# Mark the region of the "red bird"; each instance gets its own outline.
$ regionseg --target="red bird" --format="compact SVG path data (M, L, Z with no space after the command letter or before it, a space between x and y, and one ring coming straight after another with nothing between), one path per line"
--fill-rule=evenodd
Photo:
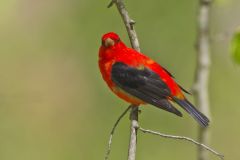
M103 35L102 38L102 44L99 50L99 65L102 76L105 81L110 88L117 96L134 105L149 104L175 114L178 116L182 117L182 113L173 106L170 102L174 102L181 106L184 110L188 112L199 124L204 127L208 126L209 120L207 117L200 112L187 100L182 91L189 93L175 82L173 76L167 70L157 63L148 57L141 53L131 48L129 48L121 41L119 37L116 33L111 32Z

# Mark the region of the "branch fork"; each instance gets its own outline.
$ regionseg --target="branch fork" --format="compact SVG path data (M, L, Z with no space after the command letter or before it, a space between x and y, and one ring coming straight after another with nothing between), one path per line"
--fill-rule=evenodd
M166 134L151 130L147 129L145 129L140 126L139 125L137 121L134 121L131 127L131 130L135 130L135 131L139 130L143 133L155 135L165 138L169 139L180 140L186 141L191 143L194 144L200 148L204 149L210 152L222 160L224 160L224 155L223 155L211 148L206 145L196 141L194 139L187 137L183 136L173 135ZM134 109L132 105L130 105L120 116L115 123L111 131L109 139L107 151L105 155L105 160L108 160L110 154L112 141L113 135L115 131L117 126L121 120L126 114L130 109ZM131 152L128 154L132 156L131 157L127 159L129 160L131 158L135 158L135 154L131 153L133 152L136 152L136 148L132 147L129 148L132 148L128 151ZM137 139L131 139L131 141L135 141ZM134 107L136 107L135 105ZM134 142L133 144L135 144ZM132 115L132 112L131 113Z

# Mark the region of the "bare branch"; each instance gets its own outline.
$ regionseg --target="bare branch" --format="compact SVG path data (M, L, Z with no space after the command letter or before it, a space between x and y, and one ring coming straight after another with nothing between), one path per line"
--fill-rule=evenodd
M193 92L195 96L196 104L199 108L199 110L203 113L209 118L211 119L210 113L209 102L208 86L209 82L210 62L210 53L209 44L210 46L209 37L209 17L210 7L212 0L199 0L199 9L198 22L198 26L197 30L198 34L196 46L197 56L197 64L195 74L195 81L193 87ZM210 137L210 133L208 128L203 128L201 127L198 134L200 143L209 144ZM201 148L199 148L198 153L198 160L207 160L208 158L207 152Z
M136 32L134 29L134 25L136 22L129 17L128 11L127 11L123 2L123 0L112 0L108 6L108 8L112 6L114 4L116 5L119 12L122 18L124 23L129 36L132 48L138 51L140 51L139 43Z
M128 13L123 2L123 0L112 0L108 6L108 8L112 6L114 4L116 5L119 12L122 18L126 28L131 44L132 48L140 52L139 42L137 36L136 32L134 29L134 27L135 21L130 18ZM138 106L132 105L132 110L130 115L131 125L131 130L129 146L128 153L128 160L135 160L136 154L137 133L138 123Z
M132 105L132 108L130 116L131 124L131 129L129 146L128 153L128 160L135 160L136 155L136 151L137 137L138 121L138 106L136 106Z
M109 158L109 157L111 150L112 139L116 128L118 125L120 121L126 114L132 106L130 105L119 117L115 123L110 133L109 141L108 142L108 146L105 156L105 160L108 160Z
M147 133L160 136L166 138L181 140L184 140L192 143L196 145L201 148L203 148L209 151L220 158L222 160L224 159L224 156L221 154L217 152L211 148L207 146L204 144L198 142L188 137L180 136L173 135L169 135L154 131L146 129L144 129L140 127L139 126L139 130L143 132L143 133Z

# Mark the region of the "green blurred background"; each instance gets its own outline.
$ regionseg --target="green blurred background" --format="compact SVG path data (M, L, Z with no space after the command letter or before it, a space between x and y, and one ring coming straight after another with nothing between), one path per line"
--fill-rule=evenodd
M105 85L98 70L98 51L101 35L108 31L116 31L129 46L129 41L122 21L115 7L107 9L108 0L99 1L77 0L0 0L0 160L90 160L103 159L105 153L110 130L113 124L121 112L129 105L115 97ZM173 73L180 84L189 89L193 82L196 55L194 47L196 36L196 20L198 5L198 0L191 1L187 0L149 1L126 0L126 4L131 16L137 23L136 28L140 42L142 52L156 60ZM212 63L210 81L210 94L212 117L210 128L212 136L211 146L225 155L227 159L239 159L240 137L240 106L239 99L240 67L232 63L228 48L232 33L240 23L240 0L215 0L211 14L211 20ZM173 160L182 159L195 159L196 147L189 143L165 139L150 135L139 133L137 159L142 160L169 159ZM140 123L142 127L157 130L164 133L188 136L197 138L197 123L185 113L183 119L149 106L141 108ZM118 160L126 159L129 136L129 121L126 116L121 123L114 137L111 159ZM218 158L211 156L212 160Z

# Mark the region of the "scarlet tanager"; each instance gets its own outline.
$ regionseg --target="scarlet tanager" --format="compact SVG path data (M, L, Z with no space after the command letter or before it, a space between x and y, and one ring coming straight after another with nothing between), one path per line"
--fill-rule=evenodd
M109 87L117 96L130 103L138 106L142 104L150 104L157 107L182 117L182 113L173 106L171 102L175 102L180 106L194 118L200 125L204 127L208 126L209 120L206 116L197 110L186 98L183 93L184 92L189 93L175 82L173 76L167 70L157 63L148 57L141 53L131 48L129 48L122 42L117 34L113 32L109 32L102 36L102 44L99 50L99 67L103 78L106 82Z

